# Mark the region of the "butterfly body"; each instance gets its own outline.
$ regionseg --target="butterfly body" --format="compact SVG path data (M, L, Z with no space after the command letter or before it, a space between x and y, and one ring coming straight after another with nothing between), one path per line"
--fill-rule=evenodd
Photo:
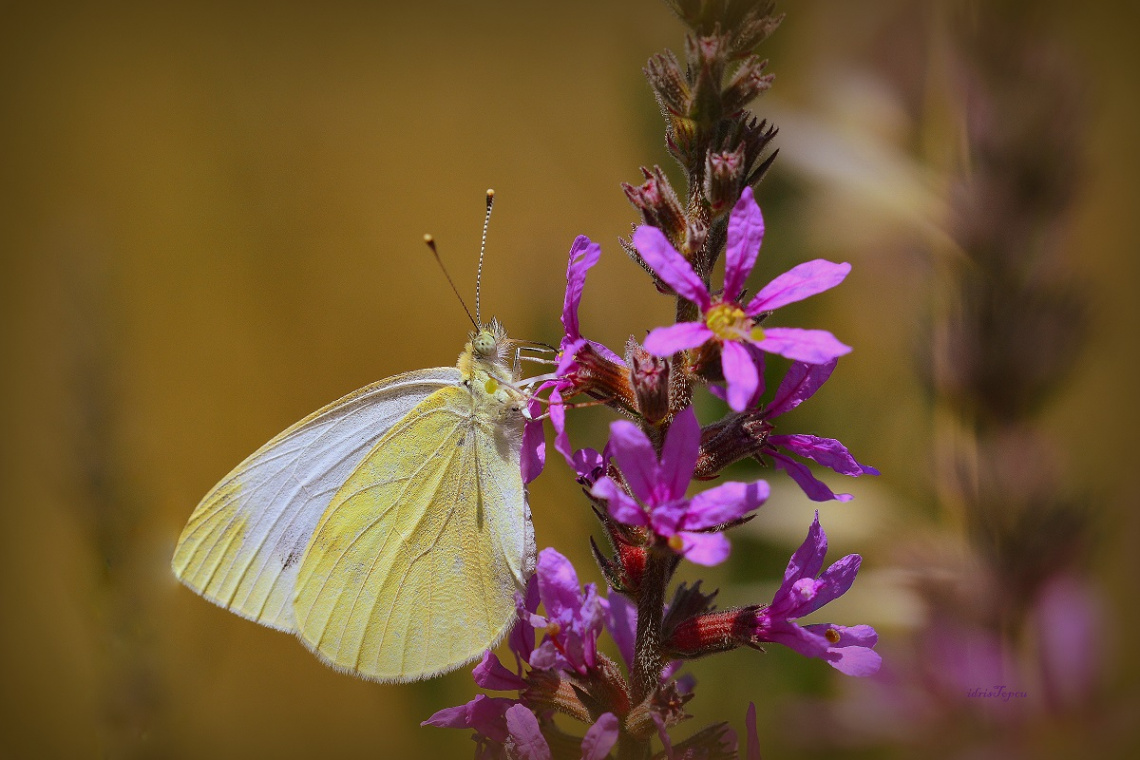
M328 665L377 681L412 681L452 670L474 659L501 640L514 620L514 592L524 586L534 567L534 537L519 464L526 395L514 386L520 378L513 345L496 321L473 335L455 367L408 372L363 388L310 415L273 439L231 472L199 504L183 532L171 566L185 584L212 601L256 622L294 633Z

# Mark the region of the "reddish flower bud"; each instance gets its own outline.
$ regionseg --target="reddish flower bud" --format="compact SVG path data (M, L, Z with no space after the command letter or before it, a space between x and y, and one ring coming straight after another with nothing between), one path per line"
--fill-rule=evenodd
M637 208L646 224L659 228L670 240L678 241L684 239L686 231L686 220L684 210L667 177L658 165L651 170L641 167L646 182L637 187L624 182L622 187L631 203Z

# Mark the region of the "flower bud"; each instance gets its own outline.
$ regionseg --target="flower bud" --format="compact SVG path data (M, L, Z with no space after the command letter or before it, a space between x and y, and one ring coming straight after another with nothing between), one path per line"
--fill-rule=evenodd
M650 59L644 71L660 107L664 115L681 115L688 113L690 98L690 90L681 70L679 62L671 49L654 56Z
M740 195L745 169L745 147L742 142L733 151L709 152L706 157L704 184L704 193L714 215L719 215L733 207Z
M693 478L704 480L711 479L727 466L737 461L760 454L772 427L764 418L765 411L755 409L732 415L703 428L700 452Z
M725 40L718 34L696 37L689 35L686 39L686 56L688 65L693 77L692 91L687 115L699 124L710 129L721 119L724 113L721 95L721 88L728 50Z
M651 424L656 425L666 418L670 412L670 360L651 355L639 345L631 340L627 350L627 362L631 369L631 381L637 403L637 410L645 420Z
M664 656L671 658L692 659L709 654L728 651L743 646L751 645L753 624L758 606L746 607L706 613L690 617L671 627L662 644Z
M630 201L640 212L645 224L659 228L671 241L679 241L685 238L686 230L686 220L683 208L675 192L660 167L656 166L651 171L642 166L642 171L646 181L641 185L636 187L624 182L622 187Z
M681 694L674 681L657 686L642 702L631 709L625 721L627 731L636 738L644 740L657 734L657 722L652 718L655 714L667 729L690 717L684 710L684 705L692 698L692 694Z
M745 108L752 100L771 87L774 78L772 74L762 74L767 62L752 54L744 60L734 73L723 93L723 106L726 114L733 115L737 114Z
M562 392L565 398L581 393L608 401L631 411L636 410L636 401L631 383L629 370L619 363L597 351L590 343L586 342L579 347L574 355L575 367L574 372L561 379L572 381L571 387Z

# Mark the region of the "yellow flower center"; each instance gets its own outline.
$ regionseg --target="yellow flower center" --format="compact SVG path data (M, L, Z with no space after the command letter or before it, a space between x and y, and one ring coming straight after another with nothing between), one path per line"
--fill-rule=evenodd
M739 305L729 302L715 304L705 314L706 326L722 341L736 341L747 340L758 341L763 340L763 332L759 327L755 327L753 322Z
M683 540L680 535L674 534L667 539L668 546L675 552L681 552L684 546Z

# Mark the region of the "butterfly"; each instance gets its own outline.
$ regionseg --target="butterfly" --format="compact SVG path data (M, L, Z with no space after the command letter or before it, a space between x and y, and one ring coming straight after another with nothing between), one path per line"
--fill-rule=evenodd
M261 624L296 634L320 659L334 668L384 683L413 681L455 670L498 644L516 620L516 591L523 590L535 567L535 541L520 462L529 395L520 388L520 341L511 340L496 319L487 326L472 318L475 327L455 366L408 372L368 385L316 411L273 438L230 472L200 501L180 536L172 562L173 573L186 585L214 603ZM494 191L488 191L488 219Z
M519 462L527 396L519 388L517 352L498 321L472 334L456 366L396 375L351 393L289 427L237 466L201 500L182 533L171 564L179 580L212 602L263 625L294 633L325 663L371 680L402 682L432 677L469 663L501 640L515 619L515 591L523 589L534 569L536 544Z

